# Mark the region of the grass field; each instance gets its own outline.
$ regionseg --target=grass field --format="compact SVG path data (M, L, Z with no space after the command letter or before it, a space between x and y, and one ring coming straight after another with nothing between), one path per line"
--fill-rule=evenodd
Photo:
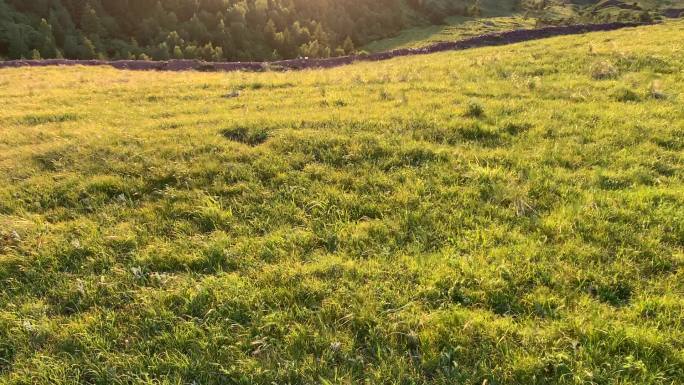
M526 10L517 5L518 1L510 0L481 0L477 2L482 13L478 16L469 17L463 16L454 16L446 18L443 25L437 25L419 26L404 30L396 36L371 42L363 48L369 52L381 52L401 48L415 48L446 41L453 41L488 33L520 29L531 29L536 27L540 19L555 19L560 20L576 17L575 8L563 1L557 0L545 0L546 6L539 10ZM590 22L586 20L581 22Z
M382 52L402 48L415 48L446 41L453 41L487 33L518 29L529 29L535 27L535 18L525 17L521 11L516 11L512 0L484 0L479 2L482 13L480 17L453 16L446 18L443 25L435 25L419 26L404 30L396 36L371 42L362 48L369 52ZM544 14L549 14L548 9Z
M0 384L680 384L684 382L684 29L684 21L655 26L556 38L508 46L410 57L325 70L281 73L183 73L127 72L104 68L25 68L0 71L0 307Z
M405 30L393 37L377 40L366 45L362 48L369 52L381 52L394 49L423 47L431 44L448 41L454 41L483 34L519 29L531 29L548 24L561 24L594 23L616 21L635 21L627 17L619 15L622 13L639 12L620 8L635 6L651 11L654 16L660 15L663 10L670 8L684 9L684 0L649 0L623 1L605 0L587 8L590 2L575 1L574 3L563 0L543 0L544 7L538 9L520 6L518 1L508 0L478 0L482 15L475 17L454 16L446 18L443 25L416 26ZM536 1L530 0L526 3L533 3Z
M394 37L378 40L367 44L363 49L372 53L404 48L418 48L441 42L458 40L487 33L498 32L519 29L531 29L535 27L535 20L531 18L526 18L519 16L507 16L480 18L473 18L457 16L447 18L445 24L410 28L403 31Z

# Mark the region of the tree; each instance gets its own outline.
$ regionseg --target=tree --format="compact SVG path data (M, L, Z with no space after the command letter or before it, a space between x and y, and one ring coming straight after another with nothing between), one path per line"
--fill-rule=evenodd
M320 23L317 23L314 29L314 33L312 35L312 39L313 39L319 42L319 44L327 46L328 44L328 36L327 34Z
M98 37L102 31L102 26L99 18L95 10L89 2L85 4L81 19L81 27L83 31L87 36L92 37Z
M211 39L207 28L204 24L200 19L196 13L187 24L186 28L189 33L190 39L196 41L201 42L205 42Z
M186 46L183 51L183 57L187 59L194 59L198 58L197 48L195 45L191 44L187 46Z
M167 36L165 40L168 46L171 47L177 46L181 46L181 47L185 45L185 42L176 31L171 31Z
M277 31L275 23L272 19L269 19L265 26L263 31L264 35L268 41L272 44L274 44Z
M95 45L93 43L88 37L82 35L80 36L81 44L79 50L79 59L95 59L97 56Z
M49 14L48 23L51 27L53 35L54 36L56 45L63 47L64 45L67 32L75 29L75 26L67 10L62 6L58 6L58 7L50 10Z
M40 37L40 43L38 44L40 52L40 55L44 58L52 58L56 57L57 52L57 48L54 36L53 37L52 27L45 19L41 19L41 21L38 29L38 33Z
M175 46L173 50L173 55L174 59L183 59L184 57L181 47L177 46Z
M163 60L161 61L168 60L170 57L169 48L166 42L162 42L151 50L150 55L154 60Z
M5 26L8 44L8 57L11 59L19 59L23 57L27 52L28 47L25 38L25 32L23 26L18 24L10 23Z
M352 54L355 50L354 44L352 40L348 35L347 37L344 41L342 47L344 53L347 54Z
M0 57L31 57L33 49L37 49L42 57L56 57L60 51L66 58L83 58L96 57L119 58L140 57L143 53L154 58L179 57L178 46L183 57L224 58L235 60L266 60L276 58L291 58L301 54L314 57L323 57L353 53L356 48L374 39L395 34L408 21L420 21L431 15L434 21L456 12L462 12L466 5L478 4L476 0L190 0L0 0ZM405 1L410 2L411 8L404 7ZM134 38L138 43L126 43ZM165 49L159 46L166 42Z
M80 45L77 36L73 34L68 34L65 38L64 49L64 53L65 57L70 58L79 58L81 51Z

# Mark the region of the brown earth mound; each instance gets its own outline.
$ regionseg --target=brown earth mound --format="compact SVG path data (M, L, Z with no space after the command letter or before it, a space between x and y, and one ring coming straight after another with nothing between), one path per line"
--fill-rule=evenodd
M311 59L305 58L268 62L205 62L197 60L143 61L124 60L120 61L82 60L52 59L48 60L17 60L0 62L0 68L34 67L51 66L111 66L118 69L133 70L182 71L194 70L199 71L224 72L230 71L299 70L314 68L330 68L349 64L359 61L376 61L385 60L397 57L432 53L453 50L460 50L479 47L503 45L557 36L599 31L606 31L643 25L638 23L616 23L578 25L545 27L536 29L518 30L486 34L452 42L441 42L426 47L401 49L367 55L357 55L320 59Z

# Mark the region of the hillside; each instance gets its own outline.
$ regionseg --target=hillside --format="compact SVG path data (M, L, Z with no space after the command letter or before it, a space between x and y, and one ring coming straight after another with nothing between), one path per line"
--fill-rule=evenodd
M630 1L608 0L596 1L536 0L478 0L477 5L477 12L466 15L453 15L445 18L443 23L428 25L419 25L404 29L399 33L387 38L374 40L362 47L369 52L379 52L400 48L413 48L446 41L452 41L487 33L519 29L531 29L553 25L566 25L617 22L641 22L673 17L684 16L684 0L664 1L660 0Z
M303 72L226 73L121 71L105 67L0 69L0 211L0 384L640 384L678 384L684 379L684 94L684 21L457 52L448 52Z
M438 38L452 40L475 34L514 28L564 24L647 21L667 15L676 16L684 9L684 0L641 0L633 2L618 0L586 1L549 0L204 0L0 0L0 59L49 59L56 58L79 59L126 60L199 59L209 61L267 61L299 57L335 57L357 52L360 47L373 51L395 48Z
M31 0L0 0L0 59L41 58L154 60L181 59L199 59L211 61L240 60L272 60L281 58L338 56L350 53L358 46L379 38L390 36L408 26L423 25L432 21L439 22L444 16L469 13L469 0L315 0Z

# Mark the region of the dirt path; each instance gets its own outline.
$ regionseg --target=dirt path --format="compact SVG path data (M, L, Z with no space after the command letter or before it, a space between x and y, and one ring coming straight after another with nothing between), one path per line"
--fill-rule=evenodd
M205 62L197 60L143 61L68 60L64 59L36 60L17 60L0 62L0 68L34 67L49 66L102 66L107 65L119 69L135 70L186 71L190 70L215 72L244 70L249 71L280 70L299 70L315 68L330 68L349 64L360 61L380 61L402 56L418 55L453 50L462 50L472 48L503 45L557 36L579 34L589 32L614 30L645 25L637 23L607 23L603 24L593 24L549 27L527 30L516 30L486 34L451 42L437 43L426 47L401 49L361 56L357 55L322 59L295 59L270 62Z

